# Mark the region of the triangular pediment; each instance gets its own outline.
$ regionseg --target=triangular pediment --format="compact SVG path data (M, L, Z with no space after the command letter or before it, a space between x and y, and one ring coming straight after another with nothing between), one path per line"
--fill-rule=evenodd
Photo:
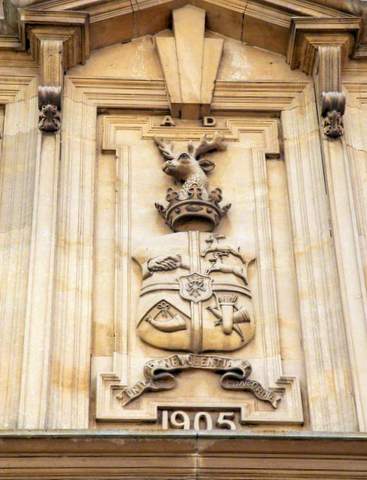
M352 14L356 13L354 7L349 5L351 2L340 0L250 0L245 7L250 8L255 5L266 5L280 11L283 10L293 15L324 16L343 14L347 13ZM116 0L112 3L111 0L32 0L25 0L20 2L13 2L20 6L33 8L45 11L63 11L72 10L87 11L93 16L97 16L103 13L117 11L127 6L127 2L122 0ZM227 8L234 10L240 10L242 3L237 1L237 3L224 1L223 5L227 4ZM178 5L178 2L166 2L158 1L155 3L175 3L175 9ZM139 9L144 6L144 2L139 1L138 5ZM150 1L148 4L153 5L155 1ZM181 5L186 4L183 1ZM220 4L219 1L214 3ZM212 3L209 0L208 4Z
M126 0L44 0L33 2L25 0L21 4L27 6L20 10L20 23L24 25L49 22L68 24L74 16L85 14L85 23L88 27L88 42L91 50L126 41L148 34L154 34L172 27L172 11L189 3L206 11L206 25L207 29L243 42L285 55L287 51L292 28L292 19L296 17L329 18L353 18L353 9L344 0L251 0L245 3L241 0L234 1L222 0L195 0L191 2L180 0L142 0L138 2L130 2ZM7 0L7 5L11 4L12 0ZM342 8L334 8L339 3Z

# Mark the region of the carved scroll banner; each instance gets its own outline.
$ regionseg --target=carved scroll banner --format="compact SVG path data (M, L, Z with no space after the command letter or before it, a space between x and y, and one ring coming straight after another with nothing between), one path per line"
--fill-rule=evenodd
M126 405L139 397L144 393L150 391L155 391L170 390L175 388L177 383L174 375L182 370L195 369L215 371L217 373L222 373L220 381L222 388L229 390L236 390L249 391L257 398L263 401L268 402L276 409L281 399L279 394L263 387L259 382L248 379L252 372L252 367L246 360L234 359L218 356L194 354L177 354L161 359L148 361L144 367L144 372L145 380L137 382L136 384L123 390L116 398L121 401L122 406Z

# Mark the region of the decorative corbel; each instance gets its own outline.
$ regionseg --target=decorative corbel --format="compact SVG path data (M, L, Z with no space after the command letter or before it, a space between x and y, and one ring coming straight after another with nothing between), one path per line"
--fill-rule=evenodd
M341 137L344 133L343 115L344 115L346 102L345 95L342 91L341 72L343 46L339 45L323 45L318 47L318 61L315 67L314 76L316 88L320 102L320 112L323 124L322 123L323 132L327 137L335 139Z
M44 85L38 87L38 91L39 119L39 129L45 132L55 132L59 131L61 124L61 94L62 90L61 86L52 86Z
M89 53L89 30L88 15L78 12L51 12L51 18L41 15L39 11L25 10L20 10L21 30L21 39L25 49L28 39L32 56L38 63L40 67L40 84L38 90L39 118L39 127L42 132L58 132L61 125L61 110L64 73L70 68L80 63L84 63Z
M63 62L63 38L59 38L47 29L35 29L30 32L30 38L37 43L37 55L40 66L40 84L38 88L39 122L39 129L45 132L55 132L59 131L61 123L61 98L62 92L64 71Z
M358 39L360 27L360 19L352 17L340 18L326 18L310 19L302 17L293 19L287 59L292 68L299 68L307 74L313 76L318 102L318 108L323 132L327 138L336 139L342 136L344 132L343 117L345 110L346 100L342 88L341 76L342 66L352 54Z
M343 45L318 45L317 49L318 55L313 74L315 82L315 86L319 101L319 109L322 121L322 126L324 134L328 137L334 139L341 137L344 133L343 115L344 115L346 102L345 95L342 91L342 83L341 81ZM347 45L347 37L344 44Z

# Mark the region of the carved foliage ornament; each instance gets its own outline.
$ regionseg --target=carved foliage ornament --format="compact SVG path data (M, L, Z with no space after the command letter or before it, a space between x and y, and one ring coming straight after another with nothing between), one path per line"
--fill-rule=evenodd
M346 99L344 94L340 92L323 92L322 97L322 110L323 126L324 134L328 137L334 139L341 137L344 133L343 114L344 116Z
M61 87L53 86L39 86L38 90L39 108L39 130L46 132L51 132L51 133L59 131L61 123Z

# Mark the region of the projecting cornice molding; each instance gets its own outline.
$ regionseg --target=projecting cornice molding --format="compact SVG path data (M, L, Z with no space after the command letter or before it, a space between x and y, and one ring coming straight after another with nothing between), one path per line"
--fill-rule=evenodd
M59 38L64 43L64 68L68 69L80 63L84 63L89 56L90 52L90 43L89 14L85 12L53 11L45 11L29 9L19 9L19 22L20 42L25 50L27 46L27 40L31 41L31 52L35 59L39 61L39 50L38 46L40 37ZM31 32L37 32L35 35Z
M116 43L128 41L135 37L150 34L154 34L171 27L171 12L190 3L184 0L139 0L139 3L122 0L44 0L19 10L18 21L20 33L19 42L26 49L26 37L27 25L39 24L46 25L66 25L81 28L81 57L85 59L88 55L88 49L100 48ZM319 27L334 19L339 23L360 21L357 17L340 10L323 5L316 1L300 0L249 0L244 7L242 1L228 2L228 0L195 0L195 6L206 10L206 29L275 52L286 55L292 26L292 17L299 17L320 21ZM0 36L0 49L19 48L16 36L8 35ZM364 45L360 48L356 44L356 55L360 57L364 51ZM13 6L11 24L16 27L16 17ZM9 5L12 0L6 0Z
M299 68L306 73L310 75L313 71L317 50L320 46L329 45L341 45L343 58L346 59L353 54L358 44L359 34L361 27L361 19L357 17L347 16L335 18L319 18L297 17L292 18L291 27L287 55L287 60L292 69Z
M29 44L31 54L40 66L40 84L38 88L39 122L39 127L42 132L54 133L59 131L61 124L61 112L64 72L75 65L85 62L90 53L89 30L89 14L81 12L49 12L19 9L19 21L20 41L25 50Z

